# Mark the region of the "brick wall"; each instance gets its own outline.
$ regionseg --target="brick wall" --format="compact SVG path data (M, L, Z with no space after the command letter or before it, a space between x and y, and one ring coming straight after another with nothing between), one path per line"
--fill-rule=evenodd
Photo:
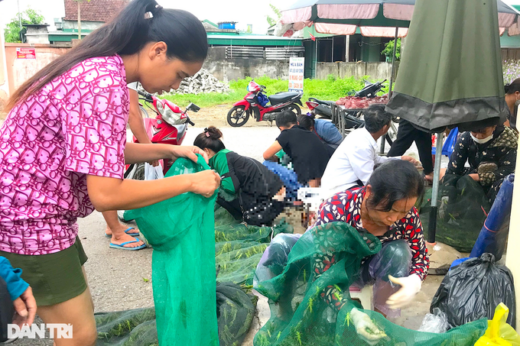
M90 2L84 1L81 4L81 20L83 21L106 22L119 13L119 12L130 0L91 0ZM65 15L64 20L73 20L77 21L78 6L76 1L72 0L64 0L65 4Z

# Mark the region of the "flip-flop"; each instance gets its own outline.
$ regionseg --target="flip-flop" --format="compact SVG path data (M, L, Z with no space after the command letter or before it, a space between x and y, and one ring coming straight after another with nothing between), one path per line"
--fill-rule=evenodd
M112 248L118 249L131 251L135 251L140 250L146 248L146 244L136 247L125 247L124 245L141 242L140 241L138 238L134 238L135 240L122 243L123 244L118 244L110 243L109 247Z
M133 227L129 227L129 228L125 230L125 233L130 236L135 237L139 236L140 235L139 232L136 232L130 233L130 231L136 229ZM113 235L109 235L105 233L105 235L107 238L111 238L112 236Z

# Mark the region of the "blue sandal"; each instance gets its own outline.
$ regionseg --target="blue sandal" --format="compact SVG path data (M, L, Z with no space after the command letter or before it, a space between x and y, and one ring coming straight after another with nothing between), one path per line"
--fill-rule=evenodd
M140 235L139 232L130 232L131 230L135 230L135 228L133 227L129 227L129 228L125 230L125 233L130 236L135 237L136 237ZM113 236L105 233L105 235L107 238L111 238Z
M122 243L123 244L118 244L110 243L109 247L112 248L118 249L131 251L135 251L140 250L146 248L146 244L136 247L126 247L124 246L128 244L137 243L141 241L137 238L133 238L136 240Z

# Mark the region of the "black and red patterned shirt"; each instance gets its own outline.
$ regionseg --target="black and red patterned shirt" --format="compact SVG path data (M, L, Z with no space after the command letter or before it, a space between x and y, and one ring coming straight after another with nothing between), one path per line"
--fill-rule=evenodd
M416 274L424 281L429 267L429 260L428 251L425 244L422 225L420 221L417 209L414 207L405 217L392 225L386 234L378 238L383 244L387 242L403 239L408 241L412 254L412 265L410 274ZM319 226L326 223L339 222L345 222L359 230L364 230L361 219L361 208L365 193L365 188L357 188L348 190L337 194L322 203L315 226Z

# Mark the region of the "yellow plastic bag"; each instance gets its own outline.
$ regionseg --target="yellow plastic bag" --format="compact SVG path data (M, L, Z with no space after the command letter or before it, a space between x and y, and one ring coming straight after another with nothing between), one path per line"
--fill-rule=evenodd
M502 303L497 306L493 320L488 321L488 328L485 334L476 342L475 346L520 346L520 337L514 329L508 324L506 322L508 316L509 310L505 304Z

